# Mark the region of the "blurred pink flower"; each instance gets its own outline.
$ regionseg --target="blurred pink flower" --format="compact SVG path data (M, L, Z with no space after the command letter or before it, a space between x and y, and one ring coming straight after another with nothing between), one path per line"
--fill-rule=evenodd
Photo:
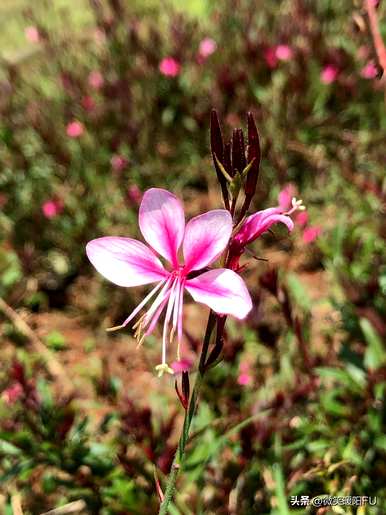
M207 37L202 40L199 45L199 49L198 51L199 55L203 58L207 58L215 52L217 48L217 44L215 40L211 38Z
M42 211L45 217L49 219L53 218L60 214L63 210L63 202L60 200L51 199L46 201L42 204Z
M67 135L71 138L77 138L81 136L84 132L84 127L82 123L76 120L74 120L67 125L66 130Z
M302 238L304 243L309 244L315 241L320 234L321 234L322 230L320 226L310 226L306 228L305 228L303 232Z
M155 297L151 306L134 326L139 345L152 333L162 313L166 311L163 327L162 350L162 362L156 368L160 377L164 372L175 373L166 361L167 348L177 334L177 360L181 361L179 351L182 338L183 310L183 297L186 289L195 301L206 305L218 313L232 315L239 319L244 319L252 308L252 302L245 284L241 277L231 270L222 268L208 270L192 278L188 275L194 271L198 272L214 262L227 246L232 230L232 219L230 213L223 209L213 210L191 219L186 226L183 205L175 195L163 189L153 188L146 191L143 197L139 211L139 226L144 238L150 246L132 238L114 237L104 237L92 240L86 246L87 256L98 272L113 283L123 287L129 287L157 283L146 297L117 329L124 327ZM164 258L168 263L168 268L164 267L157 254ZM184 262L180 261L179 252L182 246Z
M278 59L276 55L276 47L269 47L264 50L263 55L266 62L269 68L274 69L277 65Z
M246 386L250 384L252 380L252 377L247 373L241 373L238 377L237 381L239 385L244 386Z
M139 204L142 198L142 193L138 186L134 184L129 186L127 194L129 201L133 203L134 204Z
M192 365L192 364L191 360L184 358L186 359L178 360L180 361L175 361L171 364L171 368L172 368L175 374L181 373L185 371L189 371L191 369Z
M339 73L339 69L335 66L330 64L324 67L321 72L320 78L321 82L327 85L332 83L336 80Z
M114 154L111 158L110 162L112 167L115 172L121 172L127 165L127 159L124 157L118 154Z
M378 70L376 66L373 61L370 61L363 67L360 73L361 76L366 79L374 79L378 74Z
M308 222L308 212L306 211L300 211L295 218L295 223L301 227L304 227Z
M93 98L89 95L86 95L82 98L81 103L83 108L87 111L91 112L95 107L95 102Z
M25 36L28 41L32 43L38 43L40 40L40 34L38 30L35 26L29 26L25 28Z
M293 183L287 183L279 193L278 197L278 201L279 207L283 209L283 211L289 209L291 206L292 198L294 198L296 194L296 189Z
M275 54L277 58L278 59L282 61L288 61L292 59L293 57L293 51L291 47L287 45L281 44L276 47Z
M177 60L172 57L166 57L160 62L159 67L159 69L161 73L165 76L170 77L175 77L179 75L181 69L181 65L180 64Z
M245 386L249 385L252 381L252 377L250 374L250 363L246 361L242 361L239 366L239 373L237 381L239 385L244 386Z
M100 71L95 70L90 73L88 77L88 83L93 89L98 90L102 87L104 83L104 79Z
M3 391L1 395L1 399L8 405L11 405L18 401L23 395L23 390L22 386L18 383L14 383Z

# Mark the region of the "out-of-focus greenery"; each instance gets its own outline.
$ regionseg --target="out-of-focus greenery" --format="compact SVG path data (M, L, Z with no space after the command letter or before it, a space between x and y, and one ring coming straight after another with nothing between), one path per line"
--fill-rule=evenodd
M276 204L279 190L291 183L308 207L309 221L284 240L268 236L257 247L260 254L285 256L278 282L292 314L281 296L271 296L268 277L258 278L267 267L259 263L248 276L256 307L244 328L230 325L222 363L213 369L201 403L173 513L305 513L304 507L290 507L291 495L377 495L377 507L335 507L333 513L385 513L385 376L386 294L384 146L386 127L384 98L385 82L363 70L377 64L365 12L347 0L257 2L245 0L175 2L99 0L69 3L57 0L30 4L6 2L0 6L0 164L0 293L7 303L30 314L56 310L77 314L90 335L83 347L92 359L102 320L123 316L131 297L99 282L85 257L84 246L93 237L110 234L136 236L136 214L141 192L151 186L168 187L183 196L191 213L212 205L216 183L208 152L209 114L212 106L218 110L228 134L233 126L244 126L248 109L255 114L262 142L261 176L254 210ZM157 513L152 463L157 464L161 482L172 462L179 406L171 399L157 398L167 406L162 417L142 399L125 399L131 387L107 370L95 374L95 395L106 416L89 421L77 400L58 398L38 358L29 352L28 341L8 322L3 323L2 332L5 350L0 379L3 392L0 418L1 501L8 507L15 492L21 492L25 513L35 514L76 499L84 499L91 514ZM71 345L55 327L50 327L43 343L58 356ZM163 76L159 67L163 58L172 56L182 67L175 77ZM81 303L73 295L82 280L94 294ZM206 58L198 51L204 38L212 38L218 47ZM305 229L322 231L316 240L306 244ZM23 34L27 27L36 29L39 41L33 42ZM248 385L238 383L245 362L248 367ZM385 6L377 11L385 36ZM68 135L69 125L75 122L79 135ZM327 67L334 71L332 81L323 79ZM55 206L54 215L44 210L48 202ZM289 54L280 59L279 45ZM319 311L327 310L321 324Z

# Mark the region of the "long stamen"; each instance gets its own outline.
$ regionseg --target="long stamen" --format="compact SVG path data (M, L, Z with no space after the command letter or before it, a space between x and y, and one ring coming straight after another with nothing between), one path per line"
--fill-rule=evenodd
M113 327L106 329L106 331L110 332L118 330L125 327L135 316L148 302L155 294L161 287L164 283L165 285L169 279L167 279L166 282L164 280L159 282L153 289L133 311L121 325Z
M287 212L283 214L290 215L296 211L298 211L296 210L302 211L306 210L306 208L303 204L303 201L300 199L296 199L296 197L293 197L291 202L292 206L292 208Z
M184 293L185 281L183 281L181 285L180 291L179 306L178 315L177 330L178 336L177 334L178 348L178 352L179 354L182 337L182 332L183 312L183 299Z
M176 286L178 283L178 279L176 279L173 284L171 288L170 293L167 309L165 316L164 326L163 330L163 334L162 357L162 364L165 365L166 363L166 357L167 335L167 331L170 321L172 314L173 307L176 299L175 292Z

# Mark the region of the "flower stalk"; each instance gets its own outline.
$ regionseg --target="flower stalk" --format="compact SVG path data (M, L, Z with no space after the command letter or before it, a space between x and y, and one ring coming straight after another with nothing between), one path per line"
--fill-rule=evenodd
M160 506L159 515L167 515L170 503L173 498L176 486L177 479L184 457L186 445L188 440L192 421L197 407L199 396L204 379L205 374L208 369L207 357L213 332L216 325L216 316L214 312L210 311L199 362L198 370L193 390L185 414L184 422L179 440L178 445L168 478L163 500ZM218 328L216 339L216 343L223 336L218 332L222 332L225 324L221 324Z

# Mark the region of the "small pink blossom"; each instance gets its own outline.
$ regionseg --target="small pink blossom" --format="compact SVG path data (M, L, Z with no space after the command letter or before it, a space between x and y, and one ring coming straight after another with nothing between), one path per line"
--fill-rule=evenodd
M171 365L172 370L173 368L174 374L178 374L191 369L192 365L192 361L186 358L179 361L174 361Z
M265 49L263 53L264 59L266 62L269 68L272 69L276 68L278 61L278 59L276 55L276 47L269 47Z
M172 57L166 57L160 62L159 67L159 69L161 73L165 76L170 77L175 77L179 75L181 70L181 66L179 62L175 59Z
M331 65L326 65L322 70L321 72L320 79L322 83L328 85L332 83L336 80L339 73L339 69L335 66L330 64Z
M127 159L124 157L118 154L114 154L111 158L110 162L112 167L115 172L120 172L126 168L127 164Z
M322 231L321 227L317 226L310 226L306 228L305 228L303 232L302 239L305 244L309 244L315 241L321 233Z
M252 377L247 373L241 373L238 377L237 381L239 385L244 386L246 386L250 384L252 380Z
M252 381L252 377L250 374L250 363L246 361L242 361L239 366L239 373L237 381L239 385L244 386L250 385Z
M23 390L22 386L18 383L14 383L3 391L1 395L2 400L8 405L11 405L18 401L23 395Z
M92 240L86 246L87 256L98 272L113 283L123 287L130 287L155 283L156 285L146 297L117 329L124 327L154 298L152 305L134 326L138 345L153 332L162 312L166 310L163 327L162 348L162 363L155 368L161 376L164 372L175 373L166 360L167 348L177 335L177 361L181 361L180 348L182 338L183 308L183 297L186 290L195 301L206 305L217 313L228 314L243 320L252 308L252 302L248 291L242 278L232 270L221 268L198 273L214 262L226 248L232 232L232 218L228 211L221 209L213 210L193 218L185 225L184 211L182 204L175 195L163 189L153 188L145 192L139 210L139 225L143 236L149 246L135 239L120 237L104 237ZM157 254L168 262L168 268L164 267ZM179 252L181 247L184 260L180 261ZM194 277L189 276L192 271L199 274Z
M295 186L291 183L287 183L284 187L279 193L278 198L279 207L285 210L289 209L291 207L291 203L292 199L296 194L296 190Z
M88 83L93 89L98 90L102 88L104 84L104 80L103 76L100 71L95 70L90 73L88 77Z
M51 199L46 201L45 201L42 206L42 211L45 217L49 219L51 219L59 215L63 210L63 203L61 200Z
M127 196L130 202L136 205L140 205L139 204L142 199L142 193L138 186L134 184L135 185L130 185L127 192Z
M376 78L378 74L378 70L376 66L373 61L370 61L363 67L360 73L361 77L365 78L366 79L372 79Z
M276 47L275 54L278 60L284 61L288 61L292 59L293 57L293 51L292 49L289 45L281 44Z
M25 28L25 36L28 41L32 43L39 43L40 39L40 34L36 26L29 26Z
M84 131L84 127L82 123L76 120L74 120L67 125L66 130L67 135L71 138L77 138L83 135Z
M308 216L308 212L306 211L302 211L298 213L295 218L295 221L298 226L303 227L306 225L307 225L309 217Z
M202 40L199 45L199 49L198 52L200 56L204 59L208 58L211 55L215 52L217 48L217 44L215 40L211 38L207 37Z
M82 99L81 102L82 106L86 111L90 112L94 110L96 104L95 103L94 99L89 95L85 95Z

